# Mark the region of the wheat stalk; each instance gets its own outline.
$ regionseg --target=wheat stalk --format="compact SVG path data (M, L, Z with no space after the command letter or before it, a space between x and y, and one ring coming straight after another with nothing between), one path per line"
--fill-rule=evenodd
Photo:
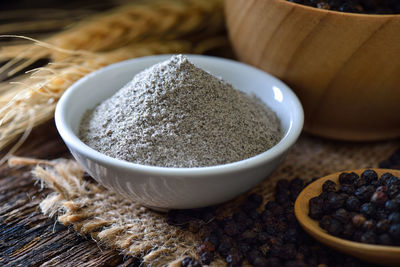
M42 123L52 118L57 101L65 90L76 81L91 72L106 65L126 59L136 57L152 54L184 52L190 51L190 45L185 41L167 41L162 43L158 42L150 42L134 45L105 53L94 53L90 55L86 54L66 59L60 64L51 64L44 68L39 68L21 82L15 83L12 91L8 89L9 93L0 96L0 147L3 148L21 134ZM16 147L11 150L9 154L11 154L15 151Z
M27 136L32 128L52 118L57 101L64 91L77 80L92 71L112 63L131 58L154 54L173 53L201 53L208 49L226 44L226 38L217 35L223 28L222 4L220 0L197 1L193 0L171 0L167 1L151 1L122 7L102 15L96 16L75 26L44 41L38 41L34 44L5 47L0 54L0 59L12 59L1 67L0 72L6 72L11 75L19 71L40 58L50 58L51 62L47 66L30 71L30 75L18 79L12 84L0 88L0 149L4 148L19 136L24 133L23 137L0 162L4 162L17 148Z

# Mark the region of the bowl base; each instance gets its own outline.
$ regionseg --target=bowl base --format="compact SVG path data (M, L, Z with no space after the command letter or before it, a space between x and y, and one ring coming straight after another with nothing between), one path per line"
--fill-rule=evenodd
M304 127L304 131L312 135L313 135L329 139L344 141L351 141L362 142L377 141L395 139L400 137L400 129L393 131L379 131L379 129L368 129L370 130L360 129L359 131L351 129L344 129L319 126L315 125L311 126L306 123Z
M167 208L154 207L152 206L145 205L142 204L142 206L154 211L158 212L165 213L169 212L171 209Z

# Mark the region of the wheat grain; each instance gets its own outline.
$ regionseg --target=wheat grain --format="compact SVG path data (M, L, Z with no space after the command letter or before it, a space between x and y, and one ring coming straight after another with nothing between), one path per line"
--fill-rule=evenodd
M189 34L192 34L200 30L204 32L219 32L223 27L222 4L222 0L209 0L205 1L187 0L164 0L162 1L150 0L143 3L123 6L115 9L104 14L95 16L78 24L70 29L48 38L45 42L51 44L56 47L73 51L79 50L94 51L107 51L149 38L157 40L166 39L172 39ZM5 48L0 58L9 57L15 58L23 52L28 50L26 46ZM66 53L49 50L47 55L54 58L58 56L65 57ZM31 46L30 54L33 55L38 51L44 51L39 47Z

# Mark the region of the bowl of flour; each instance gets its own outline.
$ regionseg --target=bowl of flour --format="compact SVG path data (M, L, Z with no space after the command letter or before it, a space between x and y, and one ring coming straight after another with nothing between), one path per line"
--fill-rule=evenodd
M303 110L297 97L285 84L268 74L252 67L232 60L198 55L161 55L134 59L114 64L92 73L77 82L66 91L57 104L55 116L57 129L73 155L91 176L106 187L134 201L155 209L172 209L195 208L221 203L249 190L268 176L278 165L288 150L298 138L303 126Z

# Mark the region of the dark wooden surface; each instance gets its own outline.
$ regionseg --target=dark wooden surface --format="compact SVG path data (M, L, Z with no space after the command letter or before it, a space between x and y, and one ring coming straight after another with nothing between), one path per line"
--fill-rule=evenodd
M72 229L59 224L41 213L38 204L50 192L46 189L42 190L30 174L30 168L10 168L4 164L0 168L0 266L135 266L139 265L138 259L126 257L113 250L98 246L94 241L87 237L80 236ZM68 17L50 17L67 23L71 20L82 18L78 14L86 15L110 8L118 4L118 1L110 0L101 1L87 0L62 1L58 0L37 0L33 1L21 0L14 0L0 4L0 12L7 14L6 18L0 18L0 25L40 20L48 18L42 8L53 8L75 11L62 13ZM17 155L38 158L53 159L64 156L71 156L56 130L52 120L34 130ZM35 30L27 32L1 32L0 34L20 34L32 37L41 37L59 30L61 24L53 29ZM3 37L0 41L0 47L8 44L9 39ZM0 75L0 81L10 79ZM28 9L33 11L23 12L19 15L19 10L23 11ZM6 149L0 152L0 157L5 154ZM80 12L75 12L77 8ZM5 63L0 61L0 65Z
M45 189L40 191L40 185L36 183L27 168L10 168L4 164L0 169L0 266L137 266L139 262L137 259L124 257L116 251L99 246L89 238L78 235L74 230L59 224L41 213L38 205L49 191ZM68 151L56 130L53 122L49 122L34 130L30 137L17 154L21 156L52 159L63 156L69 157Z

